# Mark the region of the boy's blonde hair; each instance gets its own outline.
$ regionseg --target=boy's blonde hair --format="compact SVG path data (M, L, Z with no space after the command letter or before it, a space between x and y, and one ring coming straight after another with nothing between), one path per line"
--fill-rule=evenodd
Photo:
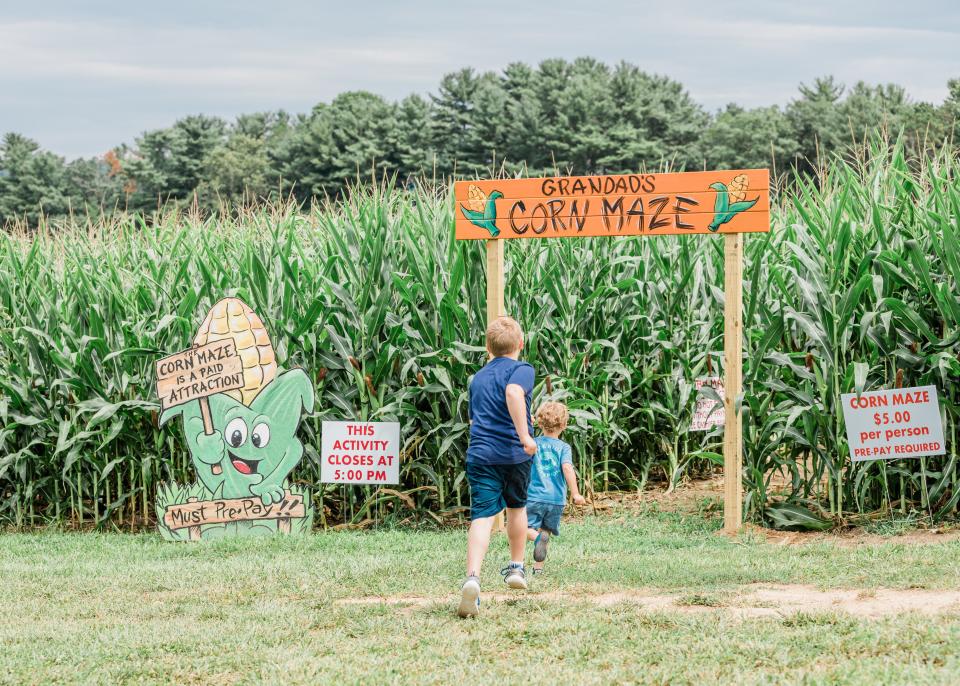
M569 417L569 413L567 407L563 403L552 401L543 403L536 412L536 420L541 429L545 431L556 432L563 431L567 426Z
M523 342L523 333L519 324L513 318L506 316L500 316L490 323L486 330L486 345L489 352L495 357L499 357L512 354L520 350Z

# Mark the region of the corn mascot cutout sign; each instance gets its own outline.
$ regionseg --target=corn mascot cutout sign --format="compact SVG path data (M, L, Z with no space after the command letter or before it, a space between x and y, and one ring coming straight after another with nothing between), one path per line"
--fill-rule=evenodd
M167 540L196 540L223 536L309 532L314 518L308 491L290 484L288 477L303 455L303 446L296 434L302 414L313 410L314 393L311 381L301 368L278 372L272 345L263 323L247 304L233 297L216 302L196 333L193 347L156 362L157 389L163 411L160 417L161 425L179 416L187 445L198 479L192 484L163 483L158 489L156 510L159 532Z

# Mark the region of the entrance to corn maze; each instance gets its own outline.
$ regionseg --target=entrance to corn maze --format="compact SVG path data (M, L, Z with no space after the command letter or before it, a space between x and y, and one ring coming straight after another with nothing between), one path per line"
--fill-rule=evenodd
M689 235L723 235L723 444L722 448L724 531L735 533L742 525L742 436L741 397L743 350L743 324L742 307L744 234L770 231L770 204L769 171L762 169L676 173L463 181L455 184L455 198L459 211L454 222L456 239L486 241L486 315L489 322L506 313L504 299L505 241L512 239L574 239L582 237L603 237L614 239L633 235L653 239L662 236ZM716 383L703 385L713 389L716 402ZM713 414L713 408L706 409L706 420Z

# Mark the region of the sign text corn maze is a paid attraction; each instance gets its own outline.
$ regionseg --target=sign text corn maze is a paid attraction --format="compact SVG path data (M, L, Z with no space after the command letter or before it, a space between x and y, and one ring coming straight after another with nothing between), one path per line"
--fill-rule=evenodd
M764 169L703 172L463 181L455 184L457 239L493 239L633 235L650 235L767 232L770 224L769 173Z
M215 393L243 388L244 382L242 363L233 340L218 340L208 344L188 349L157 361L156 366L157 390L164 410Z

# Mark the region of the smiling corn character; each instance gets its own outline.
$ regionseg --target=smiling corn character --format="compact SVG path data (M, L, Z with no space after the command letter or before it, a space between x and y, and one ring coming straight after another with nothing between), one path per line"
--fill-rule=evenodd
M214 498L237 498L257 496L265 506L278 503L284 498L287 477L303 455L303 446L296 434L302 412L313 410L314 393L311 381L302 369L293 369L278 374L273 349L261 320L246 304L235 298L227 298L215 304L201 326L194 343L200 345L224 339L233 339L243 365L244 385L242 389L210 395L208 399L214 432L205 435L199 401L195 400L167 409L160 417L161 425L177 415L182 417L187 444L200 480Z

